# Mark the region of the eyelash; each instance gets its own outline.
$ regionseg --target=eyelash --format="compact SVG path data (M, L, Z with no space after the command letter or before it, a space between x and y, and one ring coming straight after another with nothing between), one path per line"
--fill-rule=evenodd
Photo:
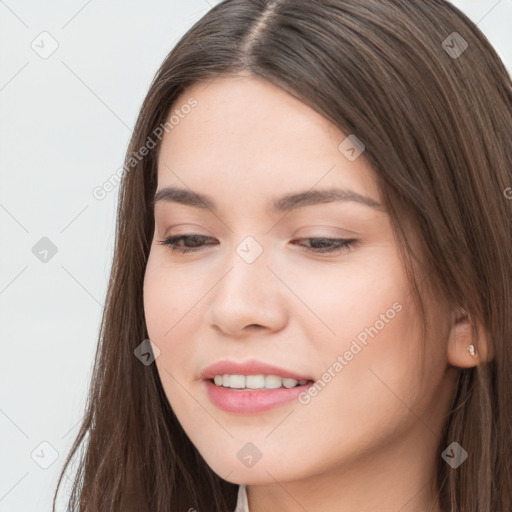
M311 237L299 240L320 240L337 243L336 247L331 246L329 249L316 249L308 248L307 250L313 253L318 254L339 253L350 250L358 240L354 239L335 239L320 237ZM172 252L186 253L199 251L204 245L192 248L186 248L178 247L176 243L180 240L201 239L207 239L211 237L200 235L180 235L178 236L171 236L164 239L165 240L158 241L159 244L168 246Z

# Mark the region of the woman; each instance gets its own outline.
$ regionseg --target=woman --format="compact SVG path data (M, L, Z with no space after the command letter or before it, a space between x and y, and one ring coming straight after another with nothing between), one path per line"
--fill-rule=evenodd
M120 194L114 259L86 415L64 468L88 435L68 507L82 511L243 511L374 511L491 512L512 510L511 444L512 234L512 90L510 77L490 43L470 20L445 0L283 0L277 1L227 0L214 7L184 35L162 64L142 106L128 151Z

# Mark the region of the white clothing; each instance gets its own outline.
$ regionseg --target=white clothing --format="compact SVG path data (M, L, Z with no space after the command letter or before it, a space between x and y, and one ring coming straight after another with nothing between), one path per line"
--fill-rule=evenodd
M237 503L234 512L250 512L248 506L248 501L246 489L246 485L241 484L240 486L239 484Z

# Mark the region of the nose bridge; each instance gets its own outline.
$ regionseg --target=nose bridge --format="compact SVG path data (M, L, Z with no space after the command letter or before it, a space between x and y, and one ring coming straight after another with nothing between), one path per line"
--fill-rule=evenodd
M227 260L230 269L223 279L224 283L219 283L224 290L233 295L233 299L243 300L247 299L256 300L263 300L269 291L268 287L273 286L269 282L273 276L267 267L269 262L268 255L268 251L265 251L262 244L258 242L254 236L249 235L244 237L240 243L235 247L233 252Z
M209 320L225 332L235 333L248 325L258 324L264 326L275 328L285 319L284 306L279 287L279 281L267 267L269 262L268 254L254 236L248 235L235 248L232 254L225 261L225 272L214 288L210 297Z

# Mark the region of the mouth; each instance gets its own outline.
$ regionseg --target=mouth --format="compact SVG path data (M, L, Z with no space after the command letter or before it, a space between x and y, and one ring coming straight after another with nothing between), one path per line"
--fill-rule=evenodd
M263 412L278 406L283 407L297 399L300 403L301 397L314 384L313 375L304 373L298 370L279 366L265 361L254 359L239 361L224 359L217 362L202 370L199 376L204 385L204 391L212 404L225 412L246 414Z
M311 380L294 381L280 378L274 379L270 376L258 376L265 378L265 387L255 387L262 384L262 379L253 383L251 379L246 383L241 379L235 378L241 376L229 376L228 385L224 386L224 376L217 376L214 379L204 379L206 393L211 403L225 412L243 414L255 414L264 412L279 406L283 406L295 400L300 400L300 396L304 393L315 383ZM231 377L236 377L232 380L235 387L231 387ZM222 377L222 386L220 382L220 377ZM269 387L267 388L267 378Z
M219 388L227 388L234 391L257 391L264 390L266 391L278 389L289 389L311 385L314 381L306 379L299 380L291 378L287 378L275 375L233 375L226 374L222 375L217 375L207 381Z

